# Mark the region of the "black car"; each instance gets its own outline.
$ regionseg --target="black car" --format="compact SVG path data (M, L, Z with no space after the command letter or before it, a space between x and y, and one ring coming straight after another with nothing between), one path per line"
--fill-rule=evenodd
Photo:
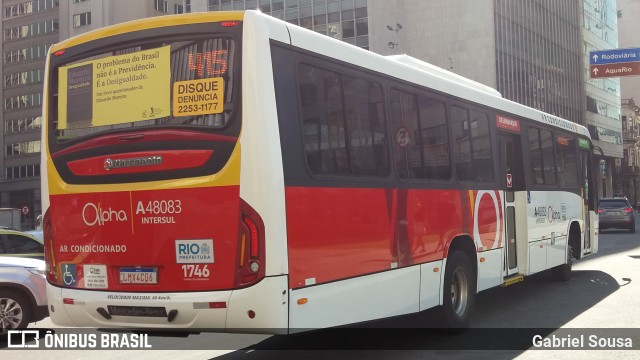
M635 233L635 216L633 208L625 197L618 198L604 198L600 200L598 212L599 214L599 226L600 230L612 228L628 229L630 232Z

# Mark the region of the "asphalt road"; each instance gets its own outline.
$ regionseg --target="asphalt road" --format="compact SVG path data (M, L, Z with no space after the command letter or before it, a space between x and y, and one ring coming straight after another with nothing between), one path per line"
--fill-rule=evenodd
M428 320L431 313L409 316L361 325L354 329L334 329L292 336L241 335L231 334L203 334L180 338L155 337L150 340L154 347L172 350L131 350L127 351L75 350L34 351L1 349L0 357L8 359L109 359L134 356L138 359L208 359L215 358L223 360L248 359L411 359L434 358L460 359L470 357L492 359L537 359L544 357L567 359L594 359L607 358L630 359L640 358L640 351L615 349L596 350L580 348L567 350L540 350L533 346L533 336L538 335L542 338L586 339L588 348L590 337L620 340L619 345L626 345L625 340L630 338L634 349L640 349L640 251L640 234L633 234L623 231L609 230L601 234L598 254L574 264L572 278L565 283L553 282L546 273L530 277L523 282L504 288L496 288L485 291L478 295L471 329L459 335L450 335L428 328L433 323ZM32 325L37 328L56 328L48 319Z

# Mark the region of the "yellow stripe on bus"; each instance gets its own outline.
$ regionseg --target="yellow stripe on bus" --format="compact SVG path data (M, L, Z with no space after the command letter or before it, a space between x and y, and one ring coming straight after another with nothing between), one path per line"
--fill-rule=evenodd
M51 53L97 39L112 36L129 33L135 31L189 24L226 21L242 21L244 18L244 11L221 11L219 12L202 12L178 15L161 16L130 21L105 28L98 29L82 34L78 35L54 45L50 49Z

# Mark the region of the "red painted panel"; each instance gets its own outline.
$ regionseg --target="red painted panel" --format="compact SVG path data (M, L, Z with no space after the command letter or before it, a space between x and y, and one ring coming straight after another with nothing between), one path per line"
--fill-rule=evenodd
M224 187L102 193L50 196L52 208L56 212L51 214L54 228L54 243L57 262L61 264L75 264L77 281L73 286L80 288L87 287L82 265L107 265L108 287L102 290L120 291L185 291L228 289L232 288L237 265L239 217L239 186ZM119 273L121 267L157 268L158 285L120 284ZM207 260L205 251L181 251L194 243L198 246L193 249L204 249L212 243L211 260Z
M426 190L286 187L290 282L292 288L304 287L308 279L314 279L316 283L328 282L390 269L393 262L400 267L438 260L445 256L450 241L457 236L465 234L476 238L477 249L482 243L489 249L501 246L502 217L501 204L498 193L494 191Z
M53 158L71 154L75 152L91 149L131 143L159 143L169 141L199 141L222 142L234 142L238 139L218 134L213 134L187 130L163 129L154 129L152 130L138 131L133 133L104 135L97 138L87 140L52 154Z
M126 153L93 157L68 162L68 167L74 175L87 176L110 175L173 170L194 168L202 166L209 160L213 153L213 150L160 150L153 151ZM152 156L162 156L162 164L153 165L135 166L120 168L105 169L105 160L109 159L115 160L150 157Z
M468 215L468 209L464 208L460 197L466 193L456 190L409 190L407 209L407 220L409 231L409 240L411 248L412 263L423 263L443 259L446 242L456 236L465 233L469 229L463 229L463 214L466 210Z
M296 288L305 286L305 280L315 278L316 284L386 270L396 261L392 247L395 203L392 190L376 189L286 187L286 205L289 257L290 287Z

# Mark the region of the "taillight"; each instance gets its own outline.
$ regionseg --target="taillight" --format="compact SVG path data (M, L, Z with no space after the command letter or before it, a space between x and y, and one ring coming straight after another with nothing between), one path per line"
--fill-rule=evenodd
M632 207L628 207L624 209L624 212L627 213L633 212L633 208Z
M235 283L236 288L249 286L254 284L263 279L265 275L265 237L264 224L260 216L254 209L241 199L240 209L238 259L238 266L236 274Z
M598 212L599 214L603 212L604 211L600 208L599 207Z
M237 21L222 21L224 22L220 22L220 25L224 27L234 27L236 26L241 22Z
M43 235L45 251L46 275L48 281L52 284L57 285L61 284L59 277L58 266L55 254L55 247L53 226L50 213L48 209L43 216Z

